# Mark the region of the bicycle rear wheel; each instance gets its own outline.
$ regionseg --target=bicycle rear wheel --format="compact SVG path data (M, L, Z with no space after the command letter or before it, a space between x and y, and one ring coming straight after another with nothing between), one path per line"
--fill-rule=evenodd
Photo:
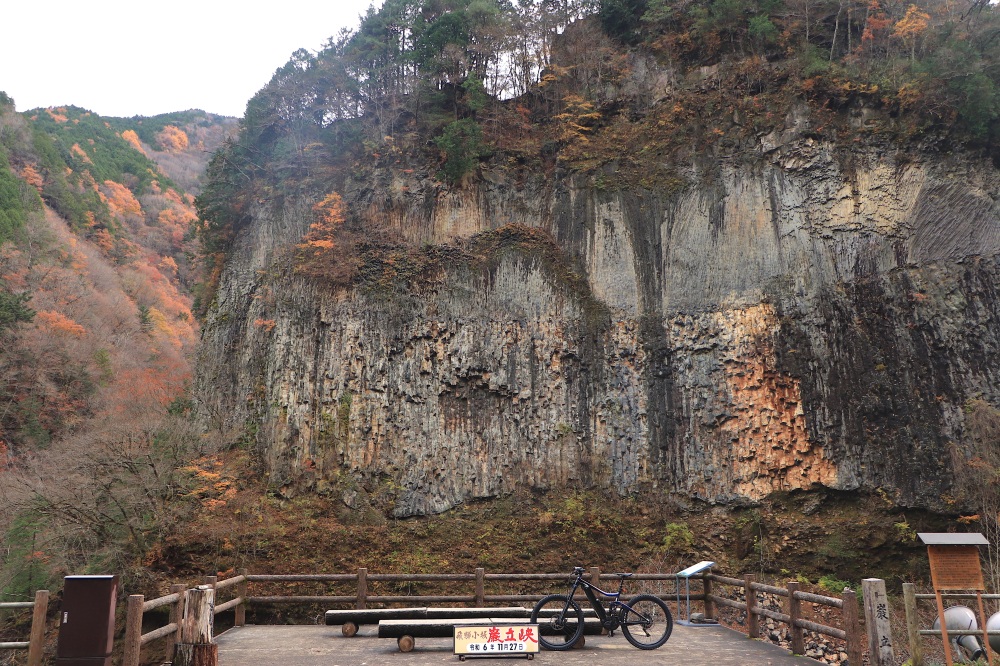
M621 629L626 639L634 646L640 649L649 650L661 647L668 639L672 631L672 618L668 608L663 601L652 595L638 595L629 601L622 609L622 616Z
M539 642L541 646L549 650L566 650L572 647L583 633L584 627L583 612L577 603L565 595L555 594L546 596L537 603L531 613L530 620L532 624L538 623L539 629Z

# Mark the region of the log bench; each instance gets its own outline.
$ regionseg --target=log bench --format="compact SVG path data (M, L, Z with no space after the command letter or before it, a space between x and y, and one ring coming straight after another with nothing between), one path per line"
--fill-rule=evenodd
M360 626L377 624L384 620L409 620L446 618L450 619L503 618L529 618L531 610L518 606L511 607L487 608L465 608L419 607L375 609L328 610L325 614L325 625L341 625L343 635L347 637L355 636Z
M472 626L500 624L507 625L530 624L530 611L525 615L518 617L502 616L495 614L489 617L446 617L407 619L386 619L378 621L378 638L396 638L400 652L409 652L413 650L416 637L454 637L455 626ZM592 611L584 617L584 635L599 635L604 630L596 616ZM582 647L585 641L582 635L574 647ZM545 634L545 624L539 626L541 632ZM478 609L498 611L506 609Z

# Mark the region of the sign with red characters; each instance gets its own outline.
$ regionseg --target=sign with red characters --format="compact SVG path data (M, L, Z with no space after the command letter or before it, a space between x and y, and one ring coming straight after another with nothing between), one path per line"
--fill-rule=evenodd
M497 624L495 625L456 626L454 636L454 654L462 656L528 655L538 652L538 624Z

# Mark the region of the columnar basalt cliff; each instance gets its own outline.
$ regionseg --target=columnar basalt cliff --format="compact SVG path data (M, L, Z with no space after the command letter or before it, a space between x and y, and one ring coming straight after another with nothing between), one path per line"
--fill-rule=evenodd
M444 511L467 499L498 496L518 488L603 487L624 494L653 489L711 503L749 503L777 492L825 488L885 492L901 505L941 508L952 489L965 435L963 405L974 397L996 398L1000 384L1000 264L1000 176L992 164L972 156L896 152L872 143L849 153L796 134L793 128L783 135L766 136L743 163L705 158L664 189L604 188L597 178L561 172L515 181L497 168L460 187L445 188L423 172L381 172L342 191L351 215L367 224L393 228L414 245L454 245L488 231L502 239L488 255L457 252L432 279L404 288L325 289L287 269L287 248L300 241L311 220L308 202L262 205L237 240L203 334L199 396L206 416L243 434L261 453L273 485L285 494L310 489L338 493L352 506L380 493L400 516ZM535 251L532 243L547 235L558 252Z

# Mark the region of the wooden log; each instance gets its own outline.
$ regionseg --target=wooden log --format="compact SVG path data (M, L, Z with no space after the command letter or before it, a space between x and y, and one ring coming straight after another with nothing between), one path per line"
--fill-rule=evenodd
M520 606L509 606L507 607L461 608L434 607L436 608L421 607L353 610L328 610L325 614L325 625L335 625L349 622L359 625L376 624L382 620L441 618L528 618L531 610Z
M861 626L857 595L855 591L845 587L842 597L843 601L842 612L843 623L846 635L847 652L850 664L862 664L864 645L864 635Z
M212 642L214 621L214 587L203 585L186 591L185 614L181 626L181 644L207 644Z
M368 588L367 583L367 568L359 568L357 578L357 597L356 607L359 609L365 609L367 605Z
M397 638L397 643L399 651L405 653L411 652L414 648L415 644L415 640L413 636L405 635Z
M757 597L753 587L756 577L752 574L744 574L744 580L745 598L747 614L747 629L748 637L756 639L760 637L760 627L759 618L756 612L757 604Z
M144 595L129 595L126 606L126 626L124 644L123 666L139 666L141 647L142 624Z
M197 644L179 643L175 648L173 666L217 666L218 662L218 645L213 643L203 644Z
M172 661L173 657L173 651L176 644L181 642L181 627L183 619L186 585L182 584L173 584L170 588L171 594L177 594L177 600L171 605L170 618L171 623L176 625L176 629L174 637L166 651L166 655L167 661Z
M243 600L235 609L235 615L234 626L245 626L246 622L246 599L248 595L248 582L246 578L247 573L247 569L240 569L238 573L241 579L237 585L237 597Z
M704 615L706 619L711 620L715 618L715 612L712 595L713 593L712 582L712 578L708 576L704 576L702 579L703 583L704 597Z
M485 569L481 567L475 569L475 604L480 607L485 605L485 587L484 583L485 579Z
M434 637L449 637L454 635L454 627L460 626L518 625L526 624L530 621L526 618L496 618L475 618L469 619L453 618L402 620L383 620L378 623L378 638L398 638L402 636L408 636L425 638ZM594 617L585 617L584 624L584 634L591 635L600 635L604 629L595 615ZM539 621L539 629L541 633L546 633L546 625Z
M358 625L377 624L380 620L397 619L417 619L426 618L428 607L409 607L407 608L373 609L329 610L325 612L325 625L335 625L350 622Z
M915 586L911 583L903 583L903 590L904 606L910 655L910 662L912 666L924 666L924 661L922 647L922 641L919 631L919 618L917 612L915 593Z
M455 618L443 619L384 620L378 623L378 638L398 638L406 636L426 638L431 637L446 637L453 636L455 626L489 626L495 624L527 624L528 619L503 619L499 618L495 621L489 618L463 619Z
M342 626L342 634L347 638L353 637L357 634L358 630L358 625L353 622L347 621Z
M45 628L49 597L49 590L37 590L35 596L29 642L28 657L28 666L41 666L43 653Z
M494 619L509 618L526 618L530 617L531 610L520 606L509 606L511 607L477 608L449 608L439 607L427 608L425 616L429 619L446 618L490 618Z
M801 655L805 654L804 633L798 622L801 618L801 603L795 594L799 589L800 584L796 581L790 581L787 583L788 597L788 602L787 604L789 620L789 628L791 640L791 650L794 654Z

